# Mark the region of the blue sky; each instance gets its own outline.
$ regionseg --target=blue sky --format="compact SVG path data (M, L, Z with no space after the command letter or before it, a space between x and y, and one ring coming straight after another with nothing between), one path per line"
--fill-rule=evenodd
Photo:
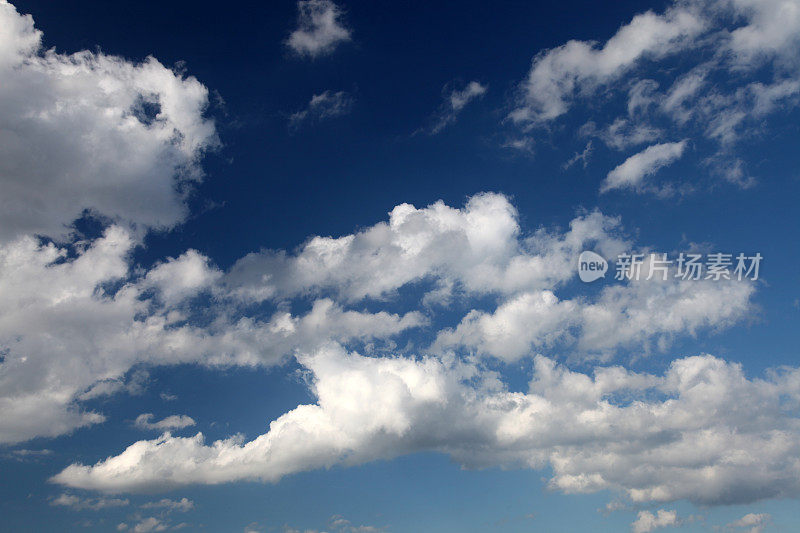
M0 0L0 507L3 531L463 532L468 531L794 531L800 528L800 369L797 362L798 264L800 3L795 0L689 0L678 2L351 3L314 0L238 6L179 1L122 5ZM646 271L657 253L674 260L681 254L762 254L758 279L682 279L674 262L665 279L614 279L620 254L642 254ZM608 260L606 277L585 284L578 279L578 254L591 250Z

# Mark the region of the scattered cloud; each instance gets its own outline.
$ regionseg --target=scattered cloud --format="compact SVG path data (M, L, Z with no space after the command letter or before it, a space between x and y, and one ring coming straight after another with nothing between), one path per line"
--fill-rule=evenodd
M293 130L308 122L317 122L349 113L353 106L354 100L350 94L342 91L337 92L325 91L321 94L313 95L307 107L300 111L293 113L289 118L289 127Z
M49 503L54 506L61 506L68 507L76 511L87 510L98 511L103 509L128 506L130 502L128 499L110 498L82 498L73 494L63 493Z
M471 102L482 97L488 90L487 86L477 81L471 81L460 89L446 86L444 90L443 102L439 109L432 119L432 124L428 127L417 131L419 132L423 131L431 135L438 134L449 125L453 124L462 110Z
M649 533L657 529L668 527L677 527L680 523L676 511L659 509L655 514L648 511L640 511L635 522L631 526L633 533Z
M640 192L648 189L644 182L645 178L654 174L660 169L672 163L681 157L687 144L685 140L680 142L656 144L651 146L627 159L608 174L601 187L601 192L607 192L611 190L629 188Z
M154 415L151 413L144 413L136 417L134 424L137 428L145 430L152 430L165 431L175 429L181 429L193 426L196 424L192 418L186 415L172 415L156 422L152 422Z
M162 509L168 512L178 511L179 512L187 512L195 508L194 502L184 497L179 500L163 499L158 501L145 503L141 507L145 509Z
M727 525L728 528L741 529L747 529L749 533L761 533L769 522L771 521L771 515L764 513L749 513L741 518Z
M769 114L794 108L800 103L800 79L795 68L800 59L800 18L795 0L758 0L714 1L689 0L672 2L661 14L651 11L636 15L605 42L573 40L535 55L527 76L521 83L517 104L507 117L532 144L534 138L558 130L552 126L569 114L572 118L582 116L585 123L580 136L598 138L614 150L623 150L664 139L668 135L692 140L719 160L737 159L736 143L756 138ZM744 187L752 186L740 159L735 169L715 172L729 183ZM693 183L683 179L680 190L694 190ZM606 125L596 123L597 117L615 117ZM627 178L619 176L621 186L628 186ZM613 188L616 183L606 178L605 186Z
M351 40L351 32L341 23L342 13L340 8L333 2L329 0L300 0L297 5L298 9L298 28L291 33L286 43L289 48L298 55L312 58L329 54L341 43Z

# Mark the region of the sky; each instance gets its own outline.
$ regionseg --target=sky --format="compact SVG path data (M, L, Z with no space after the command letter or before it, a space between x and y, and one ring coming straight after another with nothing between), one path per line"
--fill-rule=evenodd
M423 532L622 531L755 532L800 530L800 333L800 211L800 3L796 0L681 0L673 2L356 2L307 0L238 5L185 2L0 2L0 531Z

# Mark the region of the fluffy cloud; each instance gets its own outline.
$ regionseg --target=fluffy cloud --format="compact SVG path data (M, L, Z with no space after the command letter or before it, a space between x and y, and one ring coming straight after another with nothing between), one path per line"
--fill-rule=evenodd
M646 186L643 182L645 177L655 174L659 169L672 163L681 157L686 145L686 141L667 143L653 145L638 153L631 156L609 173L601 186L601 192L607 192L614 189L629 188L636 190L641 190Z
M135 364L174 364L188 361L211 365L269 365L278 363L300 347L307 349L333 338L345 343L353 339L371 340L388 337L425 322L419 312L399 315L344 310L329 299L314 300L307 314L298 317L281 310L264 320L243 315L220 301L206 311L204 326L197 326L192 319L191 297L209 296L218 273L197 251L163 262L146 272L131 268L128 257L134 241L128 231L118 226L110 226L101 238L67 248L25 237L0 247L0 354L0 406L5 414L0 421L0 442L18 442L37 436L55 436L104 420L104 415L81 409L80 401L127 389L132 392L143 386L137 373L124 377Z
M32 17L18 14L13 5L0 0L0 125L0 243L33 233L58 237L66 234L66 227L86 211L120 221L161 228L174 225L185 217L184 196L191 184L201 177L200 156L217 143L214 124L203 115L208 102L208 91L198 80L173 72L151 57L139 64L98 52L82 51L69 55L41 49L42 33L34 28Z
M688 281L669 276L666 281L658 278L633 280L624 285L605 286L593 302L586 299L560 300L552 291L519 294L504 301L492 312L471 310L455 328L446 328L439 332L433 347L434 351L464 347L473 353L513 361L529 355L534 351L561 347L563 351L609 356L622 348L666 351L675 336L686 333L694 335L701 329L729 326L744 318L750 310L750 300L755 290L752 283L735 281Z
M309 122L315 122L349 113L353 104L353 100L352 96L345 92L341 91L334 93L330 91L325 91L321 94L313 95L307 107L300 111L293 113L289 118L289 127L293 129L299 128L304 123Z
M152 421L155 416L151 413L143 413L135 419L134 424L136 427L144 430L156 430L163 431L175 429L181 429L193 426L197 423L192 418L186 415L172 415L156 422Z
M444 94L444 101L434 118L432 123L427 129L418 131L425 131L429 134L434 135L440 132L449 125L455 122L459 114L467 104L483 96L488 90L487 86L477 81L471 81L461 89L450 87L445 87Z
M341 20L341 11L335 3L329 0L300 0L297 5L299 13L298 18L298 28L291 33L286 43L288 47L300 56L316 57L330 53L341 43L351 39L350 30L343 26Z
M598 367L590 375L574 371L538 355L528 393L507 391L495 374L456 359L364 357L331 345L298 358L309 373L317 404L300 406L272 422L268 432L246 443L239 436L205 445L202 433L188 439L165 434L154 440L136 442L120 454L90 466L72 464L53 479L67 486L108 491L164 490L192 483L216 484L246 479L273 481L298 471L354 464L426 450L444 452L466 467L509 466L552 467L551 487L571 494L610 489L623 492L634 502L689 500L699 504L742 503L770 497L785 497L800 494L800 424L787 408L800 402L800 369L786 369L748 380L740 366L706 354L674 360L663 375L635 373L620 367Z
M650 533L656 529L679 525L679 522L676 511L659 509L655 514L648 511L641 511L638 513L637 520L632 524L631 528L633 533Z
M597 249L610 256L623 251L628 243L617 235L619 220L595 212L579 216L571 222L569 231L561 233L541 230L529 236L521 235L517 211L504 195L486 193L472 196L461 210L439 202L421 209L407 203L398 205L391 211L388 222L376 224L357 233L336 238L318 236L311 239L294 254L281 251L266 251L246 256L235 265L222 281L227 290L245 300L255 301L331 290L346 300L389 297L403 285L432 280L474 294L497 293L508 294L531 289L551 289L575 276L573 261L588 242L596 243Z

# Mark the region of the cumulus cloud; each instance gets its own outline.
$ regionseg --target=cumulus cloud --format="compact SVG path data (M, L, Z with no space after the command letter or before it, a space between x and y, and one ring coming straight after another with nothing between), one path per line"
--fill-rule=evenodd
M734 281L686 281L670 275L666 279L632 280L628 284L605 286L593 302L585 299L561 300L551 291L528 292L513 296L503 302L492 312L471 310L455 328L446 328L440 331L433 346L434 351L458 348L480 355L512 361L528 356L534 351L550 350L558 346L571 352L609 356L624 348L637 348L646 351L666 351L675 337L682 334L694 335L703 328L719 328L732 325L748 316L751 309L750 300L755 290L753 283Z
M41 49L42 33L35 28L31 16L19 14L13 6L4 0L0 1L0 78L4 79L0 87L0 242L6 242L27 234L45 234L56 238L67 234L66 227L86 211L123 222L161 228L173 226L185 217L185 193L201 176L200 157L217 143L214 123L203 115L208 103L208 91L199 81L170 70L150 56L140 64L98 52L80 51L69 55Z
M215 484L247 479L273 482L295 472L341 465L350 465L426 450L444 452L465 467L512 466L552 469L551 488L569 493L584 493L602 490L620 491L634 502L662 502L685 499L701 504L743 503L770 497L789 497L800 493L798 465L800 425L787 407L800 401L800 368L769 372L765 378L747 379L741 366L706 354L674 360L663 375L636 373L617 366L598 367L588 374L571 370L543 356L536 357L534 372L527 393L509 391L494 373L458 359L365 357L331 345L297 358L308 371L316 404L302 405L274 420L267 432L247 443L239 436L206 444L202 434L184 438L165 434L157 439L136 442L118 455L90 465L73 464L54 477L54 482L74 487L115 492L168 489L189 484Z
M632 524L631 528L633 533L649 533L659 528L679 526L679 522L676 511L659 509L655 514L648 511L641 511L638 513L637 520Z
M284 251L264 251L246 256L235 265L222 281L227 290L245 300L254 301L331 290L346 301L391 296L397 289L407 284L435 279L473 294L502 293L509 294L524 290L553 288L572 278L574 274L573 261L588 242L596 243L598 249L611 256L624 250L628 243L616 233L621 221L595 212L576 217L566 232L537 231L531 235L522 235L517 211L505 195L485 193L471 197L462 209L450 207L440 201L424 208L402 203L391 211L388 222L381 222L356 233L340 237L313 237L295 253L289 254Z
M296 129L306 122L317 122L349 113L352 107L354 101L351 95L343 91L335 92L325 91L321 94L313 95L307 107L300 111L293 113L289 118L289 128Z
M170 415L159 421L153 422L154 415L151 413L143 413L135 419L134 424L137 428L145 430L156 430L163 431L177 429L185 429L183 428L194 426L196 423L192 418L186 415Z
M127 374L135 364L172 364L194 362L211 365L270 365L279 363L298 347L308 348L334 337L343 343L356 338L373 341L425 323L421 314L413 312L400 316L384 312L372 313L344 309L327 298L313 301L309 312L299 317L280 310L265 319L234 315L222 301L208 309L211 321L199 326L192 319L192 299L212 293L211 282L219 276L207 259L194 252L160 263L148 271L133 269L128 260L134 241L127 230L113 225L98 239L82 243L73 250L25 237L0 247L0 345L3 349L0 365L0 406L5 414L0 421L0 442L19 442L38 436L56 436L106 419L101 413L83 410L80 402L126 389L131 393L142 387L140 373Z
M653 145L638 153L631 156L609 173L601 186L601 192L607 192L614 189L630 188L642 192L646 187L644 181L646 177L654 174L660 169L674 162L682 156L686 145L686 141L671 143L665 143Z
M443 102L439 110L434 117L430 126L422 131L426 131L429 135L434 135L441 132L445 128L456 121L458 116L463 109L471 102L482 97L488 90L487 86L477 81L471 81L460 89L446 86L444 90Z
M291 33L286 43L288 47L300 56L315 57L331 53L338 45L351 39L351 32L342 23L341 18L342 14L340 8L333 2L329 0L300 0L297 5L299 13L298 18L298 28Z

